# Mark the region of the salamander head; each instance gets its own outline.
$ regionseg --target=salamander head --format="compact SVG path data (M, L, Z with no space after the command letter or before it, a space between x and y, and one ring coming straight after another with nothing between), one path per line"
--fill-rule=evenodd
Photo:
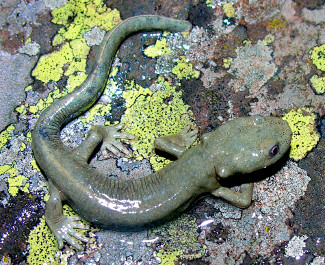
M218 175L222 178L226 178L231 175L238 173L249 173L266 167L274 163L278 160L286 153L290 146L292 134L291 130L287 122L279 118L273 117L267 117L253 116L251 117L239 118L226 123L220 127L208 138L204 144L211 151L210 156L213 160Z

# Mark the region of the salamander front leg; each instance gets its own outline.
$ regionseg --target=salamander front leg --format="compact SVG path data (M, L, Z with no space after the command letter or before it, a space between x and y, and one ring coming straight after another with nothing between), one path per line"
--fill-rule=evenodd
M89 157L90 157L97 146L102 142L101 151L105 159L108 155L108 151L110 151L116 155L116 156L120 156L121 152L129 156L132 155L131 151L122 144L118 139L137 140L137 137L133 135L119 132L123 128L124 124L120 124L115 126L93 126L88 133L86 138L84 142L74 150L77 155L88 161Z
M242 193L237 192L225 187L221 187L216 190L212 193L214 196L222 198L227 201L236 206L240 208L247 208L251 203L254 183L246 183L244 184L240 185Z
M51 181L49 181L50 199L46 204L45 215L45 219L48 226L55 236L58 242L59 249L62 249L65 241L79 250L83 249L76 239L78 239L84 242L89 243L91 240L78 233L75 229L80 229L89 230L89 227L79 222L81 218L77 217L68 217L63 215L62 208L62 201L63 197L58 190Z
M195 141L197 137L198 131L195 127L195 129L191 129L190 125L189 125L183 129L180 133L174 135L163 137L162 137L155 139L155 148L173 155L178 158L186 151L186 147L190 145Z

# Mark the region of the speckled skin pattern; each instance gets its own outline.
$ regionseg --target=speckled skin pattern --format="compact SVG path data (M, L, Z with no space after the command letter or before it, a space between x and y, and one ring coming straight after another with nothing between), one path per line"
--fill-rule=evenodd
M286 152L290 146L291 132L287 123L280 118L256 116L236 119L223 125L216 130L203 136L203 141L188 150L184 147L194 142L198 130L187 127L177 135L156 139L155 146L176 156L177 160L157 172L135 180L118 180L103 176L88 164L89 157L100 143L103 154L108 150L116 154L122 153L131 154L118 139L137 140L134 136L119 132L123 125L109 127L95 126L90 130L86 139L77 149L71 150L60 141L60 131L63 126L93 106L102 93L106 83L110 66L121 41L134 32L155 29L173 31L187 31L191 29L191 23L157 16L137 16L121 22L106 35L102 45L98 48L95 65L85 82L70 94L54 102L50 107L43 111L35 126L32 137L32 147L36 160L49 179L50 198L46 206L46 222L58 240L60 249L65 241L79 249L83 249L76 239L88 242L87 238L78 233L75 229L88 229L88 227L78 222L79 218L67 217L62 214L62 204L65 200L78 214L96 225L110 228L135 229L157 223L185 210L192 201L202 194L211 193L243 208L250 205L253 188L253 183L242 184L242 193L233 191L220 185L219 180L237 173L248 173L272 164Z

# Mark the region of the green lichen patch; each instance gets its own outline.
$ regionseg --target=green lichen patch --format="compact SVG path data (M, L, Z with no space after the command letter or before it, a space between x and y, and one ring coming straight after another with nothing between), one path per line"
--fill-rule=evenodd
M313 75L310 79L310 83L312 87L316 94L324 94L325 92L325 77L321 77L317 75Z
M139 141L133 141L132 145L135 150L133 155L139 159L148 158L156 170L157 170L171 162L165 158L159 157L154 154L154 139L158 137L179 133L186 125L192 124L193 117L188 110L189 106L185 105L182 99L182 92L177 90L166 81L160 78L156 84L163 85L164 89L159 91L153 92L150 89L141 87L133 82L130 83L123 95L126 102L126 110L121 122L126 125L126 131L139 137Z
M319 46L317 46L313 48L310 52L310 58L312 61L312 62L317 68L318 69L322 71L325 71L325 44Z
M318 142L320 137L317 131L316 132L315 121L316 117L315 116L310 108L301 108L296 111L292 110L282 118L288 122L293 134L291 144L290 157L297 161L305 157L308 152L314 148Z
M171 265L179 259L191 260L200 258L204 255L206 250L206 246L199 243L197 239L199 235L198 231L198 227L195 218L191 215L184 214L179 218L158 228L150 230L149 234L153 237L158 237L161 244L157 255L161 260L161 264L166 264Z

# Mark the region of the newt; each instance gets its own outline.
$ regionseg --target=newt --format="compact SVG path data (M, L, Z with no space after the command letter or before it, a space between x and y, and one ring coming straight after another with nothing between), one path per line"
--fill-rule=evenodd
M123 180L106 177L89 165L89 159L96 148L100 145L103 153L112 152L117 155L124 153L131 156L131 151L122 144L121 140L137 140L135 136L120 131L124 125L108 126L95 126L90 129L85 140L76 149L70 149L60 141L60 131L66 124L80 115L93 106L101 95L105 87L112 61L122 40L134 32L154 30L173 31L188 31L192 28L190 22L152 15L145 15L130 18L123 21L106 34L96 53L96 59L88 78L71 93L57 100L41 113L32 134L32 148L36 161L48 178L50 197L46 204L45 215L46 222L56 238L60 249L64 246L64 241L78 249L83 249L79 241L89 242L88 238L79 233L77 229L89 229L89 227L79 222L80 218L63 216L62 204L67 203L83 218L100 227L115 229L140 229L174 217L185 210L194 200L207 193L226 200L239 207L244 208L249 206L252 199L253 183L245 183L241 185L241 192L236 192L220 184L221 180L235 174L245 174L268 166L276 162L289 149L291 138L291 131L287 123L280 118L255 116L239 118L225 123L214 131L203 135L201 142L190 149L185 147L194 142L199 130L187 127L178 134L156 139L154 147L174 155L177 159L159 171L134 180Z

